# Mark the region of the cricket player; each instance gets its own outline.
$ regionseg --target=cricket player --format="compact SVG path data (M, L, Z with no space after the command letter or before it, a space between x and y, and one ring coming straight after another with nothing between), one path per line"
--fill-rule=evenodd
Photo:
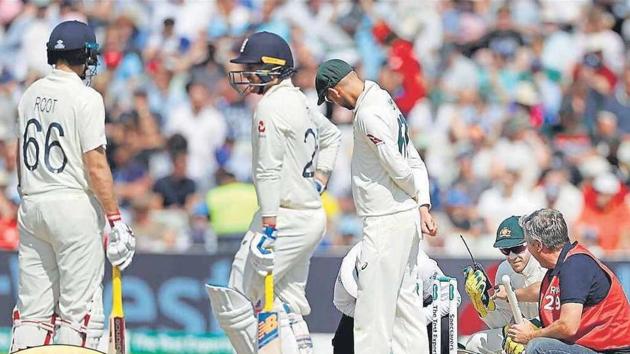
M358 271L357 267L360 248L360 244L356 244L343 259L335 285L333 302L336 308L343 314L332 342L335 354L353 354L353 335L354 313L356 301ZM416 315L421 317L427 326L428 339L430 338L432 325L432 287L434 278L445 275L435 261L429 258L424 251L420 249L417 256L418 270L418 282L422 284L423 292L423 308L419 309ZM439 311L442 322L441 328L442 330L441 353L448 353L448 318L449 304L446 300L440 303ZM448 287L443 287L441 297L448 298ZM458 306L461 302L461 298L456 289L456 295ZM432 342L429 339L429 350Z
M236 350L240 354L255 353L257 320L254 313L262 308L264 275L273 272L276 298L275 311L279 312L281 342L283 354L312 353L312 344L304 316L310 314L310 307L305 295L305 288L311 255L324 234L326 220L320 197L327 183L336 159L341 137L339 130L324 116L308 106L306 97L292 82L290 77L295 72L291 50L283 38L268 32L259 32L251 35L242 43L239 56L230 62L244 65L244 71L230 71L230 83L242 94L254 93L262 96L255 109L252 125L253 175L259 206L248 231L233 262L228 288L208 285L208 292L214 314Z
M413 145L409 144L408 127L406 121L388 93L373 82L361 80L349 64L339 59L332 59L320 65L315 79L320 104L327 100L353 111L353 128L354 144L351 165L352 190L357 212L363 223L363 236L360 245L357 299L354 314L354 352L376 354L420 353L429 351L425 322L417 313L422 306L422 298L417 291L417 257L421 231L431 235L436 235L437 227L429 212L430 204L428 176L425 166Z
M18 225L20 237L19 256L20 273L17 305L14 310L11 352L30 347L51 344L56 334L57 343L96 348L103 332L104 322L102 298L102 281L104 270L103 231L106 218L112 228L107 246L107 255L111 263L124 270L131 262L135 249L135 240L130 228L122 222L105 153L104 103L101 96L93 89L84 85L82 80L93 74L97 59L98 46L93 32L86 24L76 21L65 21L54 28L46 45L48 62L55 67L50 74L32 84L25 92L19 103L17 128L19 133L17 161L19 183L18 187L22 198L18 213Z
M534 301L519 301L519 307L524 318L531 319L538 317L538 304L536 300L537 291L545 272L536 259L531 256L527 249L523 230L519 223L519 216L512 216L502 221L498 228L494 245L506 258L499 266L495 278L495 284L500 284L502 277L506 274L510 276L512 286L519 300L527 298L526 291L533 292ZM514 323L513 315L506 298L505 292L503 288L493 297L487 297L486 279L482 271L466 267L465 272L465 290L469 296L476 311L489 328L472 335L468 340L465 348L471 351L481 353L495 353L501 350L504 344L504 327Z

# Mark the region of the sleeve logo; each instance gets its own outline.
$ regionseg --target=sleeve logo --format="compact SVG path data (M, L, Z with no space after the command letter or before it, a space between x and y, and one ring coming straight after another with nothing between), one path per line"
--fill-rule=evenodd
M371 134L367 134L368 139L374 144L377 145L382 143L383 141L380 139Z

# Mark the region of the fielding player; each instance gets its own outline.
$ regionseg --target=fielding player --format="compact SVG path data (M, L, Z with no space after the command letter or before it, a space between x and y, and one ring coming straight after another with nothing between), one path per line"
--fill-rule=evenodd
M356 244L343 259L335 285L333 302L338 310L343 314L332 342L335 354L354 354L353 339L354 311L355 307L357 290L357 276L358 272L357 265L360 249L360 244ZM443 276L444 274L435 261L429 258L424 251L420 250L417 257L418 269L418 281L422 283L423 291L423 308L419 309L417 316L421 317L427 325L428 339L432 329L432 290L433 280L438 276ZM442 332L441 353L448 353L448 317L449 305L448 301L441 301L439 310L442 322L441 327ZM441 296L443 299L448 298L449 287L443 287ZM458 292L456 296L458 305L462 302ZM429 338L429 350L432 344Z
M112 176L106 158L105 117L103 100L97 92L83 83L89 68L96 65L98 48L93 31L86 24L76 21L66 21L54 28L47 44L48 63L54 65L52 73L34 83L26 90L19 104L18 128L19 132L18 171L20 193L22 198L18 213L18 225L20 237L19 258L20 268L18 300L13 315L12 352L29 347L51 344L56 334L57 343L96 348L104 327L102 296L102 281L104 269L104 258L102 233L106 215L112 229L107 247L107 255L111 263L123 269L131 263L135 248L135 240L129 227L122 222L113 188Z
M539 296L539 310L542 328L536 328L527 321L510 327L508 334L515 342L527 344L527 353L537 354L542 353L630 353L630 305L620 282L614 273L585 248L576 242L570 243L566 223L560 211L549 209L541 209L521 219L529 251L547 271L542 281Z
M310 314L310 307L305 296L305 288L311 255L324 234L326 221L320 198L335 162L341 138L339 130L322 115L308 106L306 97L289 79L294 72L293 58L288 44L279 36L266 32L258 32L246 39L241 46L240 55L230 62L245 65L245 71L230 71L230 82L242 94L253 93L262 95L254 113L252 131L253 165L254 182L260 207L234 259L228 288L209 286L208 290L213 311L238 354L255 353L257 323L252 306L259 311L263 294L263 277L269 272L273 272L276 298L276 309L279 313L283 354L312 353L312 344L306 323L301 316Z
M363 236L360 245L358 284L354 326L354 353L386 354L393 353L420 353L429 350L425 323L416 313L422 306L422 299L417 290L417 257L422 231L431 235L436 235L437 227L429 212L430 205L428 175L424 164L413 145L409 144L408 128L406 121L388 93L373 82L361 80L348 63L334 58L320 65L315 79L320 104L328 100L353 111L353 125L354 145L351 165L353 195L358 215L363 218Z
M519 300L526 299L526 291L534 292L533 301L519 301L519 307L525 319L532 319L538 316L538 304L536 300L536 295L545 271L540 265L536 259L531 256L526 247L524 233L518 221L519 216L511 216L503 221L498 227L494 246L507 258L499 265L495 279L495 284L500 284L502 277L506 274L510 276L512 286ZM481 353L495 353L501 351L504 341L503 328L507 325L514 323L513 314L503 295L504 289L493 298L487 296L486 279L482 271L466 267L465 272L465 290L471 299L474 307L482 320L486 323L489 328L472 335L468 340L465 348L471 351Z

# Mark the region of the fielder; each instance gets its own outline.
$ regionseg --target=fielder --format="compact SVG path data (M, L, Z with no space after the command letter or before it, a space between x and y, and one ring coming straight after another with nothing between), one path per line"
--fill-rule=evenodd
M230 71L230 81L233 87L242 94L254 93L262 96L256 108L253 119L252 136L254 182L260 209L256 214L234 260L228 287L207 286L213 312L238 354L255 353L257 326L255 310L260 310L263 293L263 277L269 272L273 272L276 297L275 311L279 312L282 349L285 354L312 353L312 344L304 316L310 314L310 307L305 295L310 257L324 234L326 221L320 198L334 165L341 139L340 131L324 116L308 106L306 97L289 79L294 72L293 59L289 46L280 36L266 32L257 32L246 39L241 46L240 55L230 62L245 65L245 71Z
M388 93L373 82L361 80L349 64L341 60L334 59L325 62L317 69L316 84L320 104L327 100L353 111L353 125L354 145L351 166L353 195L358 215L363 218L363 237L360 243L358 286L354 320L354 352L375 354L406 353L419 353L429 351L425 322L416 313L422 306L422 299L417 290L417 258L421 231L435 236L437 227L429 212L430 205L428 175L424 164L414 147L409 144L408 128L406 121Z
M534 301L519 301L518 305L524 318L530 319L538 317L538 304L536 300L538 288L545 272L536 259L531 256L525 244L524 232L519 223L519 217L513 216L504 220L498 227L494 247L499 249L506 258L499 266L495 279L495 284L499 284L502 277L506 274L510 276L512 286L519 300L527 300L527 291L533 291L529 298L533 297ZM513 315L502 289L493 297L487 297L486 280L483 272L467 267L465 271L465 289L481 319L490 328L472 335L466 344L466 349L477 353L499 353L504 345L504 327L513 323Z
M98 46L93 32L86 24L76 21L66 21L54 28L47 44L48 63L55 67L51 73L31 85L25 92L18 106L18 188L22 198L18 213L18 225L20 237L19 258L20 272L17 304L13 312L13 326L10 352L51 343L56 336L58 344L68 344L96 348L103 332L104 322L102 298L102 280L104 271L103 232L106 217L112 229L107 247L107 255L111 263L124 269L131 263L135 248L135 240L129 227L122 222L113 188L112 176L106 158L105 115L102 97L93 89L84 85L82 81L92 75L97 62Z
M335 354L353 354L353 335L354 313L356 301L357 287L358 262L360 249L360 244L356 244L343 259L335 285L333 302L336 308L343 314L332 342ZM418 282L422 283L423 305L418 314L427 326L428 339L430 336L432 323L431 304L433 300L432 295L432 280L444 274L435 261L429 258L423 250L419 250L417 257L418 269ZM445 301L440 304L439 310L442 321L442 330L441 353L448 353L448 317L449 303ZM443 286L441 298L448 298L448 288ZM462 301L458 292L456 295L458 307ZM429 348L432 343L429 339Z

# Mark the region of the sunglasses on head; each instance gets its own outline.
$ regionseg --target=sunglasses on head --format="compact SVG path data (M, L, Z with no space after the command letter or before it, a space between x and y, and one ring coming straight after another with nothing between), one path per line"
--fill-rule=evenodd
M527 245L523 244L521 245L520 245L508 248L501 248L499 249L502 254L508 256L510 253L519 254L525 251L527 247L525 246Z

